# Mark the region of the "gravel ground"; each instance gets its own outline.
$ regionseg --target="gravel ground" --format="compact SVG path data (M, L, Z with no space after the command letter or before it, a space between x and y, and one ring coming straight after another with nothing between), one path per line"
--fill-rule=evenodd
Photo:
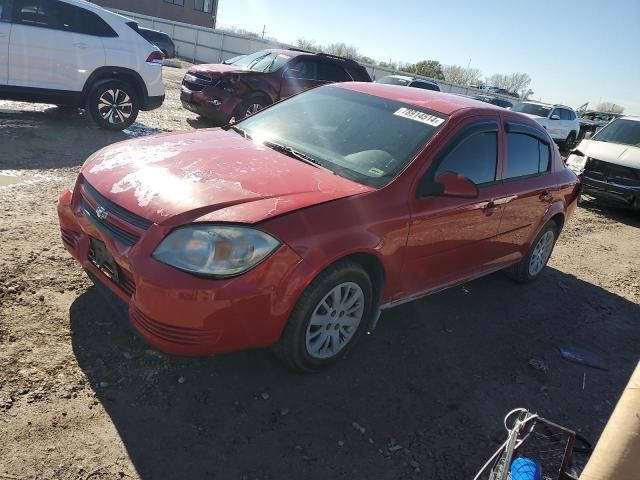
M523 405L596 441L637 361L640 336L640 216L591 202L579 208L561 236L548 269L536 284L516 286L499 273L385 312L377 330L357 347L346 361L320 374L303 376L286 371L266 349L206 358L174 358L151 349L114 313L63 248L59 237L55 207L57 194L72 183L85 157L100 147L135 135L204 127L202 123L179 106L178 95L182 70L165 68L168 99L162 109L141 114L137 123L125 133L111 133L91 127L81 114L65 114L50 106L0 102L0 479L197 479L470 478L503 438L502 417L510 409ZM557 350L560 344L574 344L602 355L610 370L604 371L564 362ZM540 372L529 365L531 359L542 361L546 369Z

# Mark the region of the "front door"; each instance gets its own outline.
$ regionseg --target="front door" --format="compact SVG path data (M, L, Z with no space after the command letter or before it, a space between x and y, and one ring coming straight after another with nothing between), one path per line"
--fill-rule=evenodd
M317 61L313 59L302 58L292 60L285 68L283 75L280 93L280 98L285 98L297 94L325 83L319 79L318 74L319 66Z
M82 89L85 81L94 69L104 64L105 56L101 36L104 22L91 12L76 6L54 0L13 0L12 21L9 55L9 85L78 92ZM85 31L91 34L78 33Z
M455 138L447 144L426 173L424 178L431 179L444 172L452 172L465 176L477 185L480 195L476 198L461 198L442 196L426 196L416 195L411 202L412 212L405 264L403 298L444 287L487 270L494 259L503 254L501 246L495 242L503 210L502 191L497 178L499 170L500 139L499 125L495 118L490 117L467 124Z

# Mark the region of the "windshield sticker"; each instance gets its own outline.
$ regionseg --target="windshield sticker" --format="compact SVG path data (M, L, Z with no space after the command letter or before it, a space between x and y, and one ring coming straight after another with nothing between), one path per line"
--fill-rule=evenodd
M384 171L380 169L376 168L370 168L367 172L378 177L384 175Z
M394 112L394 115L399 116L421 122L427 124L431 126L436 127L440 126L445 120L441 118L419 111L403 107Z

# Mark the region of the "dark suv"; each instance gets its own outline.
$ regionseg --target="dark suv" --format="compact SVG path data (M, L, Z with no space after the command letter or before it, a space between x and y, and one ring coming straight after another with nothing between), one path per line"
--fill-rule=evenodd
M371 82L371 78L365 68L352 60L332 55L293 49L269 49L250 54L232 58L221 64L197 65L190 68L184 77L181 90L181 101L185 108L219 124L226 124L234 117L239 120L279 100L312 88L329 83L351 81Z

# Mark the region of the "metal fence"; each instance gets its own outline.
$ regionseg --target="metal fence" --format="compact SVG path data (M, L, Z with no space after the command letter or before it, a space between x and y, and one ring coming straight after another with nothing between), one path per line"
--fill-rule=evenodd
M120 10L113 10L119 13L136 20L141 26L159 30L168 34L172 37L180 57L199 63L218 63L236 56L250 53L267 48L289 48L291 45L268 40L259 39L212 29ZM442 92L468 95L483 94L483 91L468 87L453 84L448 82L427 77L420 77L437 83ZM374 65L363 64L367 69L373 80L391 74L402 74L403 72ZM514 98L491 94L513 102Z

